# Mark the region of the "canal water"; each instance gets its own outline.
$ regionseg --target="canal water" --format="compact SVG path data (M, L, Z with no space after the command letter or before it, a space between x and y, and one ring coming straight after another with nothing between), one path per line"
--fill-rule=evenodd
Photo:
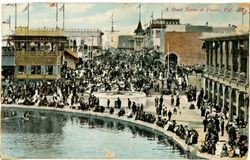
M51 111L30 109L2 108L1 121L2 134L1 138L1 151L3 156L13 158L51 158L55 159L66 158L76 158L101 159L106 158L129 159L184 159L188 158L185 151L184 151L172 141L160 133L144 127L106 118L101 118L79 114L65 113L57 111ZM30 118L24 119L22 118L22 114L27 114L28 112Z

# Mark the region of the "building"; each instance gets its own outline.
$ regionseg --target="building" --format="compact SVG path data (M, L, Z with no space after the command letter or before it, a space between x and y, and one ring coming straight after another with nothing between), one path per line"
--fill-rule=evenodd
M118 38L118 49L129 49L134 50L134 36L132 35L120 35Z
M67 37L67 40L66 47L77 53L77 56L80 57L86 58L90 58L91 55L90 54L91 50L96 49L102 49L103 47L103 39L102 37L104 33L101 30L97 29L64 29L63 31L63 35Z
M38 28L32 29L25 27L17 27L14 34L11 37L10 41L14 44L15 48L14 52L15 56L15 78L20 79L46 79L50 80L55 79L59 79L60 77L61 66L68 63L72 64L71 59L69 59L68 55L73 58L76 63L76 57L67 51L66 50L67 56L64 55L65 51L65 43L67 42L67 38L64 34L63 30L58 29L46 28Z
M234 116L239 117L240 120L244 121L248 121L249 101L249 95L250 91L249 86L249 33L242 33L240 34L232 33L230 34L223 34L205 35L201 38L205 43L205 48L206 52L205 57L205 66L206 70L205 75L205 95L211 100L215 100L217 104L222 105L220 106L224 107L228 106L229 110L229 120L233 120Z
M15 71L15 60L14 51L14 47L5 46L7 47L2 47L2 79L7 77L8 76L13 76Z
M179 64L190 65L196 65L197 63L201 64L204 63L205 58L204 56L204 52L202 49L203 41L199 39L201 35L201 33L197 32L166 32L165 35L164 47L164 51L165 63L169 62L168 61L168 58L170 59L169 61L172 62Z
M154 49L160 49L160 51L166 51L165 44L164 40L165 41L167 37L164 34L167 32L196 32L200 33L205 32L226 33L236 32L235 31L235 26L231 25L224 27L218 27L208 26L208 22L204 25L192 25L188 23L189 24L181 24L179 19L169 19L159 18L161 19L156 19L151 21L149 26L145 29L144 38L144 46L145 48Z
M113 49L118 47L118 42L119 32L117 31L111 31L107 33L107 41L105 45L105 48L109 48Z
M134 40L134 49L137 50L142 50L143 48L143 41L144 35L143 37L144 31L142 28L141 22L140 19L137 27L135 31L133 32L135 33Z

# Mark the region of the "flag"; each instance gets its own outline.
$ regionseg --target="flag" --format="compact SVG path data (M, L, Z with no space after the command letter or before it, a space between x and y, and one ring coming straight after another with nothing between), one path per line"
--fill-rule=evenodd
M15 6L17 4L13 3L7 3L6 6Z
M238 12L243 12L244 10L244 8L242 7L237 7L239 8L235 11Z
M8 19L5 20L1 23L6 24L10 24L10 20Z
M243 13L243 15L248 14L246 13L250 13L246 10L244 10Z
M141 3L140 3L137 8L141 8Z
M27 5L22 11L23 12L27 11L29 7L29 2Z
M57 3L48 3L49 7L56 7Z
M59 9L59 11L64 11L64 3Z

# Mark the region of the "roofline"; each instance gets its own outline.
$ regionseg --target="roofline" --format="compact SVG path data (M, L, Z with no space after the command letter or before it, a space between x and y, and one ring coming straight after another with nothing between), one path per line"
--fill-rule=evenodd
M247 32L243 33L225 33L227 34L223 33L209 33L206 35L201 36L199 39L204 40L223 40L234 39L238 38L237 39L241 38L239 39L244 39L249 38L249 33Z

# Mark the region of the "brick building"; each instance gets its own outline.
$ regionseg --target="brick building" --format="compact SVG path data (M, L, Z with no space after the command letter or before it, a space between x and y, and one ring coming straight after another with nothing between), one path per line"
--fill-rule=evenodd
M165 56L164 55L166 63L168 59L168 55L171 60L169 61L175 61L179 64L190 65L200 64L204 63L205 58L204 56L204 52L202 49L203 41L198 38L201 36L201 32L165 32L164 52Z

